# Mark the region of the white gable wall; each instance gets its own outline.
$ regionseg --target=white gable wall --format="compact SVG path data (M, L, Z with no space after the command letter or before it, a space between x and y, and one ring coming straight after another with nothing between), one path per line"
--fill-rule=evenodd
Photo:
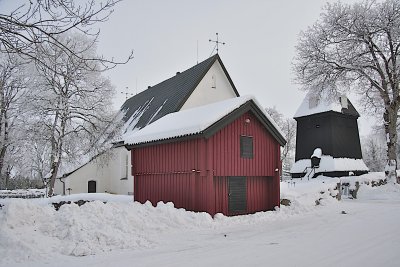
M65 183L65 195L70 193L66 189L71 188L70 194L85 193L88 193L88 181L96 181L96 193L102 193L106 192L116 194L123 194L125 195L132 194L133 190L133 177L131 174L130 154L125 147L120 147L118 148L114 148L108 153L102 155L88 163L71 174L66 178L62 179ZM63 194L63 183L57 178L55 186L55 194Z
M115 194L132 195L133 193L133 177L131 174L131 153L124 147L120 147L112 149L116 155L109 164L108 169L109 167L109 172L110 182L108 187L107 192Z
M208 104L236 97L236 94L224 72L218 60L217 60L211 67L182 107L181 110L183 110Z

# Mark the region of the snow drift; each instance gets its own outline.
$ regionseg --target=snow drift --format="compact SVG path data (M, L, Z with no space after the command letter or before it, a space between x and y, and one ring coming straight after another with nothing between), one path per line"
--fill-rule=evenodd
M229 231L235 227L247 227L251 225L261 225L268 228L285 223L291 218L315 212L328 206L334 206L339 202L334 198L337 179L322 177L308 181L287 181L281 183L281 197L291 199L291 206L283 206L275 211L261 212L251 215L228 217L218 214L213 218L207 213L190 212L183 209L176 209L172 203L160 203L154 208L150 203L140 204L132 201L132 196L115 196L104 194L84 194L46 199L37 199L31 200L15 199L1 200L0 215L0 265L9 266L17 262L40 262L49 261L62 255L83 256L124 249L137 250L153 248L158 246L167 235L177 233L190 235L195 230L206 230ZM360 189L360 198L365 198L373 192L373 198L377 199L384 194L400 195L399 187L382 191L384 187L372 189L363 185ZM73 203L61 206L57 212L50 203L60 201L74 201L85 198L92 201L80 206Z

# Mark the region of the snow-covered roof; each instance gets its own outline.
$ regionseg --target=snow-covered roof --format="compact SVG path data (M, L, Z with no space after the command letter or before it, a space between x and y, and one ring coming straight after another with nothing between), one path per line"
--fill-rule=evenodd
M317 173L329 172L342 171L369 171L368 167L367 167L362 159L340 158L334 158L331 156L326 155L322 155L319 167L315 169ZM292 166L290 173L303 173L306 169L311 167L311 159L303 159L295 162Z
M192 135L201 133L214 124L235 110L249 102L253 102L271 124L279 138L281 143L285 141L283 137L284 136L277 125L256 100L253 96L243 96L214 103L169 114L158 120L138 131L125 134L123 138L126 145L133 145L151 142Z
M170 113L179 111L189 97L212 66L218 61L222 68L236 95L240 96L236 89L218 54L216 54L207 59L184 71L178 73L174 76L153 86L149 86L147 89L128 99L121 107L121 112L124 123L122 130L122 134L141 129L166 115Z
M294 118L302 117L320 113L331 111L352 115L358 117L359 115L352 104L345 96L341 96L333 99L324 95L318 96L311 93L308 93L302 102L295 114Z

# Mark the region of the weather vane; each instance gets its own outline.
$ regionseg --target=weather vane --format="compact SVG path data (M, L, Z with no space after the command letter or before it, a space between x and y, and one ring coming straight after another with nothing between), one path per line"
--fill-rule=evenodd
M126 91L125 92L121 91L121 94L125 94L126 100L128 99L128 96L133 96L133 94L128 92L129 88L127 87L126 87Z
M225 45L225 42L220 42L218 38L218 33L216 33L216 40L209 39L209 43L210 42L216 43L215 44L214 48L211 54L213 53L216 48L216 52L218 55L219 48L219 44Z

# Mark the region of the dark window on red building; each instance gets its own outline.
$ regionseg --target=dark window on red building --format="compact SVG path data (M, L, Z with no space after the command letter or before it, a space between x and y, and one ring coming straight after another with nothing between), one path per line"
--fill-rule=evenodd
M241 136L240 139L240 154L242 158L253 158L253 137L247 136Z

